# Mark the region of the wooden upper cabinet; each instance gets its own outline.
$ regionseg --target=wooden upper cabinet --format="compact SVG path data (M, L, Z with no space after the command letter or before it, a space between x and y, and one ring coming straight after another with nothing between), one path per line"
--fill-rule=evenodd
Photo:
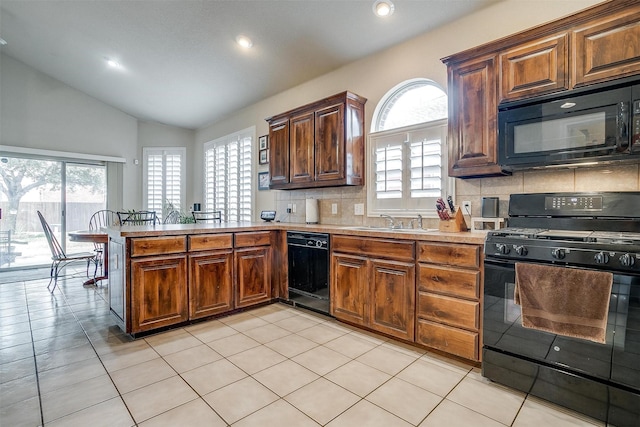
M501 81L499 101L507 101L569 89L569 72L568 68L569 54L569 36L568 32L563 33L533 41L527 44L514 47L500 54Z
M314 114L312 111L292 117L290 121L290 183L309 183L313 181L315 172L314 163Z
M364 106L366 99L349 92L344 92L266 119L270 126L270 189L294 189L364 184Z
M599 17L573 30L573 48L574 62L572 72L572 79L575 86L580 86L633 75L640 73L640 5L604 17Z
M269 160L270 186L277 186L289 184L290 171L289 164L289 121L287 117L270 123L269 130Z
M465 178L504 174L497 162L497 107L500 102L520 100L640 74L640 3L636 0L609 0L571 15L441 59L448 67L449 125L449 176Z
M345 174L344 165L344 151L345 147L344 140L344 104L337 104L315 112L316 121L315 136L316 168L315 180L322 181L342 180Z
M496 129L497 111L497 95L496 91L497 81L496 66L497 58L496 54L483 57L476 58L463 62L449 65L448 70L449 94L449 177L463 177L500 174L501 169L497 162L497 133Z

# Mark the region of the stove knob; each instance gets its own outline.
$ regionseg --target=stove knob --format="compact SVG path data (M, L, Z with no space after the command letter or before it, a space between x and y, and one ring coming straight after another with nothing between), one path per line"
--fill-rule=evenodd
M496 248L499 252L500 253L505 255L509 253L510 251L510 247L509 249L508 245L500 243L495 244Z
M528 250L525 246L519 245L520 246L516 246L515 249L516 253L521 256L525 256L528 254Z
M620 256L619 260L620 264L625 267L630 267L634 265L635 264L635 260L634 256L628 253L626 253Z
M565 250L560 248L556 248L558 249L553 249L551 253L552 257L558 259L564 259L565 257Z
M594 257L594 261L598 264L604 264L608 263L609 259L609 257L606 253L602 252L598 252Z

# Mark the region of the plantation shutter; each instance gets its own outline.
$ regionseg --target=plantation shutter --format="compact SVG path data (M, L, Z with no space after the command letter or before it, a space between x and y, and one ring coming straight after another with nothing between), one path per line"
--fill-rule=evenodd
M144 175L143 179L144 197L144 209L155 211L159 218L163 218L172 210L182 211L184 207L184 185L186 173L184 165L186 154L186 149L182 147L170 148L158 148L144 147L143 152Z
M205 143L204 147L205 153L205 207L206 211L217 210L221 211L222 220L234 222L241 221L252 221L252 196L251 192L252 184L252 153L253 129Z

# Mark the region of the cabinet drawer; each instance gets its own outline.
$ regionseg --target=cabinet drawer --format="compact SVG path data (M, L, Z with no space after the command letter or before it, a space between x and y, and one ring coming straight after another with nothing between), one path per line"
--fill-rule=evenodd
M418 260L424 262L470 268L480 268L481 247L476 245L453 244L441 243L420 243L418 253Z
M389 258L402 261L415 261L415 243L410 241L389 240L381 239L370 239L358 237L340 236L333 236L331 243L333 251L384 258Z
M480 298L480 272L460 269L430 265L419 263L419 276L418 289L421 291L427 291L461 297L465 298L476 299Z
M419 292L418 299L418 316L427 319L448 324L449 325L479 331L479 302L462 300L445 296Z
M208 250L227 249L233 247L233 235L229 232L224 234L213 234L193 235L189 236L189 251L201 251Z
M479 334L443 325L420 319L418 319L418 324L416 334L416 342L434 348L444 351L448 353L469 359L475 360L479 360L478 344L479 340Z
M186 236L169 236L165 237L159 237L137 238L131 239L131 257L147 256L154 255L161 255L173 253L179 253L186 252L187 248L186 243Z
M263 232L257 232L235 233L235 247L238 248L246 247L265 246L271 245L271 231L265 231Z

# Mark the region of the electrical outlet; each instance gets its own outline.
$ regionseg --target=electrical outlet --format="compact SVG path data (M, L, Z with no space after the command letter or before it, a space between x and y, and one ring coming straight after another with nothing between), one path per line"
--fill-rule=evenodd
M288 204L287 207L287 213L292 213L292 204Z
M364 215L364 204L362 203L358 203L354 205L354 214L357 215Z
M337 203L333 203L331 206L331 211L332 215L337 215L338 211L337 207Z
M471 215L471 202L469 201L463 201L462 204L463 214L466 215Z

